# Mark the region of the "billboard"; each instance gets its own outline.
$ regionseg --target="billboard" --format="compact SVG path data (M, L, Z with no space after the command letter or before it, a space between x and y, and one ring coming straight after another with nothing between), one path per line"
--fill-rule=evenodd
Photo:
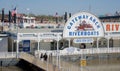
M30 52L30 40L23 40L23 51L26 52Z
M105 30L105 32L108 33L116 32L120 32L120 22L105 22L103 23Z
M104 35L104 29L102 24L98 18L94 15L90 13L86 12L81 12L79 13L78 13L72 16L67 22L64 28L63 34L63 38L73 38L88 37L103 37Z

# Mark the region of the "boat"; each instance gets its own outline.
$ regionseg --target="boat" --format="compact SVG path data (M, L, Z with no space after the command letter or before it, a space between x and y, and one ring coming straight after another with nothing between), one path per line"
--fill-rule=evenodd
M88 31L86 30L94 30L93 26L91 24L87 23L86 22L85 20L83 21L78 25L80 26L76 26L77 31L82 30L82 31L84 30Z
M37 25L35 25L36 21L35 23L35 17L32 17L24 16L20 18L20 20L19 27L22 28L33 28Z

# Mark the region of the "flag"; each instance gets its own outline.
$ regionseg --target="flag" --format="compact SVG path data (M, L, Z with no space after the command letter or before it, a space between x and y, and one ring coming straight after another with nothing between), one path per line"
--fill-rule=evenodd
M16 6L12 11L12 16L15 16L13 15L17 13L17 11Z

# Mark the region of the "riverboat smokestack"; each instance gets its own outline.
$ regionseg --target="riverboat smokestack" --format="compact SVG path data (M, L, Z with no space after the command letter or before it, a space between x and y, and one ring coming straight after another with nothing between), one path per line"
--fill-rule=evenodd
M11 16L11 11L9 11L9 15L8 18L10 24L11 22L11 18L12 14Z
M1 22L4 22L4 7L2 10L2 17Z

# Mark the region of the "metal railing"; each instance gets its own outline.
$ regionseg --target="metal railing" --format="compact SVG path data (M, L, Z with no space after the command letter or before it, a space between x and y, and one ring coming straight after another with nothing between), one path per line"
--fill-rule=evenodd
M51 54L54 56L55 56L59 53L61 55L72 55L85 54L97 54L110 53L120 53L120 47L107 48L106 47L102 48L93 48L85 49L81 49L77 51L71 52L61 50L60 49L58 53L57 50L43 50L35 51L35 55L39 55L39 57L41 53L47 53L48 55Z
M16 52L0 52L0 58L16 58Z

